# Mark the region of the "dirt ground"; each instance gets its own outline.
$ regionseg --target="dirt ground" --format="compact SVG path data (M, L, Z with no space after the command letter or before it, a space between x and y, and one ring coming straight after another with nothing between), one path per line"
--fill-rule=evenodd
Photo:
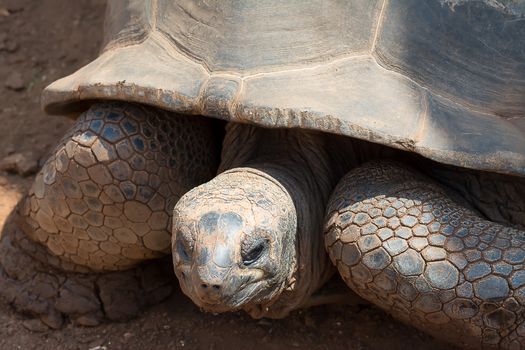
M0 349L90 349L94 350L113 349L286 349L291 348L314 349L446 349L450 347L398 322L374 307L329 306L300 311L283 320L253 320L243 313L218 315L202 313L178 291L168 300L148 310L140 317L125 323L104 324L98 327L86 328L70 325L58 331L44 329L40 333L26 329L31 320L14 312L9 306L0 303ZM40 109L39 99L41 90L52 81L76 70L96 56L102 33L104 0L0 0L0 159L20 153L26 160L41 163L46 153L71 124L69 119L45 116ZM32 177L0 172L0 231L7 216L30 185Z

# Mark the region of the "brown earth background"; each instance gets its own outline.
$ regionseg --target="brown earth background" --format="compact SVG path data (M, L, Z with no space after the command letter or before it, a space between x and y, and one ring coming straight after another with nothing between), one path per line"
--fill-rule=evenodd
M178 289L169 300L148 310L138 318L122 323L112 323L90 328L69 325L58 331L40 327L29 316L17 314L8 305L0 304L0 349L88 349L93 350L116 349L287 349L446 349L450 347L396 321L375 307L369 306L327 306L298 311L284 320L253 320L243 313L217 315L202 313ZM46 154L73 122L65 118L46 116L40 109L40 92L49 83L74 71L96 57L101 40L105 4L103 0L0 0L0 160L17 159L26 164L42 164ZM0 170L0 232L6 218L31 184L32 177Z

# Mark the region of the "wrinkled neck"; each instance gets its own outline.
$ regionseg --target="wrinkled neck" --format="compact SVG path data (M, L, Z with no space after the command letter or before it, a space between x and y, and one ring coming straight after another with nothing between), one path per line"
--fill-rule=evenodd
M300 130L273 130L256 128L246 125L232 124L227 131L225 141L221 171L233 171L249 169L263 174L270 181L283 188L291 197L297 218L297 226L295 234L295 245L296 251L294 268L291 272L284 290L268 305L260 305L247 311L254 317L284 317L292 310L301 306L333 273L333 268L325 251L322 233L322 223L326 202L340 174L332 166L328 146L324 135Z
M241 124L229 123L224 141L219 173L238 167L250 167L266 173L287 188L295 200L314 198L323 206L337 181L350 166L337 163L343 162L334 162L333 151L326 135L321 133L296 129L267 129Z

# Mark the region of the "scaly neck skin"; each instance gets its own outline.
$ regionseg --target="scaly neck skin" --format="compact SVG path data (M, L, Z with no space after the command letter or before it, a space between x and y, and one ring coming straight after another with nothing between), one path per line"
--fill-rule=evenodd
M456 192L467 201L469 205L473 207L489 220L499 223L505 226L511 226L522 230L525 229L525 189L525 177L520 177L461 168L432 162L427 160L420 160L420 169L440 183Z
M237 172L241 174L248 169L263 173L267 178L283 188L292 199L297 219L297 231L291 233L295 235L296 253L294 259L295 263L283 291L268 305L251 306L246 310L254 317L284 317L292 310L301 306L309 297L316 290L331 276L333 269L324 248L322 233L322 223L326 202L340 174L333 170L324 135L300 130L272 130L257 128L248 125L230 124L226 134L220 171Z

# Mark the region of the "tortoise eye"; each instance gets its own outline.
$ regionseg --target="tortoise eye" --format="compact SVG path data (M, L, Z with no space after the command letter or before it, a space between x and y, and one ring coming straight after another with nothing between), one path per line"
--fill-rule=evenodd
M176 243L176 246L177 252L181 259L186 261L189 260L189 256L187 251L180 239L178 239Z
M177 235L176 244L176 249L178 254L183 261L188 261L191 259L192 251L193 253L193 248L189 241L181 234L180 233Z
M255 263L264 253L267 249L268 245L268 241L266 240L258 240L252 247L245 252L243 250L241 253L244 265L249 266Z

